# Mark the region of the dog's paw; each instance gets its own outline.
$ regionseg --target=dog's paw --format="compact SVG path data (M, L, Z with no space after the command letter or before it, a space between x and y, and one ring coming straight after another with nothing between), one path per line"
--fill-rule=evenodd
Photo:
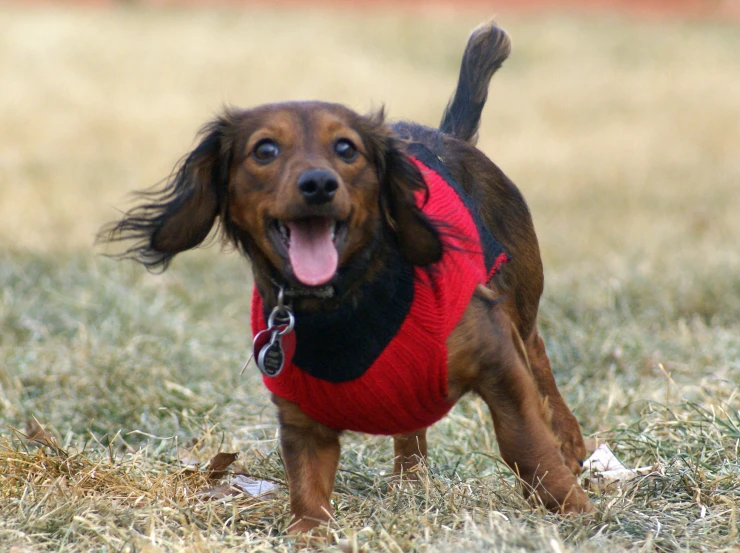
M418 485L421 479L421 476L416 469L402 474L397 474L395 473L387 477L387 493L394 493L402 489L406 486Z
M288 530L288 536L292 537L294 548L302 550L324 550L331 543L332 539L327 525L319 523L313 520L302 520L297 522L292 523Z
M576 484L571 489L566 497L561 512L567 515L589 515L596 512L596 508L589 498L587 493L580 485Z
M566 500L560 509L560 513L567 515L587 515L595 512L595 507L586 494L580 486L576 487L573 487Z

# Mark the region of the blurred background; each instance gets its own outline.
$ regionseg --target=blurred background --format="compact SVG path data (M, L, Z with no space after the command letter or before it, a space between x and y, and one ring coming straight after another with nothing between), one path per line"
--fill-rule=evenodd
M0 2L3 25L0 47L0 245L16 251L57 252L90 249L96 229L126 205L127 192L157 183L189 147L198 128L225 105L245 106L290 99L321 99L344 103L362 112L385 105L391 118L408 118L435 126L454 86L460 55L470 29L493 16L513 36L513 55L493 81L479 145L520 185L533 208L546 255L551 261L571 263L634 254L649 259L689 240L706 255L737 231L737 200L740 99L739 39L735 0L487 1L425 2L418 0L387 2L201 2L190 0L99 0L39 2Z
M238 255L211 247L178 256L164 276L149 275L140 267L107 259L93 241L98 228L132 206L131 192L157 184L194 145L195 132L226 105L246 107L284 100L318 99L343 103L362 113L385 106L389 117L436 125L454 88L465 38L476 25L493 17L512 36L513 54L493 79L477 145L519 185L532 210L545 264L546 286L539 318L558 383L590 442L607 440L628 466L660 466L660 479L640 481L623 501L597 500L618 514L582 531L559 522L569 544L592 537L595 551L619 550L643 543L663 551L728 547L735 543L735 511L740 507L737 448L740 395L740 0L436 0L225 2L186 0L5 1L0 1L0 435L10 437L35 417L66 447L78 447L107 460L112 441L125 453L151 447L152 457L134 461L154 479L179 461L178 443L198 443L204 452L239 451L254 474L282 481L273 411L254 366L238 375L250 351L249 304L251 285L248 267ZM429 511L432 539L462 525L460 512L487 520L492 505L519 521L522 498L504 484L486 409L478 398L468 398L430 431L434 481L449 492L441 499L447 514ZM347 438L337 487L340 525L390 527L406 551L420 544L418 509L399 509L381 477L392 455L388 440L356 435ZM24 498L47 493L42 475L34 489L22 460L1 494L0 510L24 538L58 550L70 535L79 538L71 513L100 510L118 550L137 532L152 533L148 511L132 510L139 526L107 516L95 497L69 496L69 510L39 509ZM501 540L544 538L531 550L557 550L544 532L505 528ZM243 527L269 540L276 530L270 517ZM278 533L288 525L287 501L277 501ZM166 516L161 524L179 527L179 515ZM108 505L110 491L101 488L101 505ZM208 538L221 543L221 527ZM10 529L0 543L14 544Z
M0 2L0 246L6 261L7 294L22 296L13 283L33 265L54 291L90 271L87 266L114 268L93 243L98 228L132 205L131 192L157 184L193 145L196 131L226 105L246 107L283 100L318 99L343 103L363 113L385 105L389 117L436 125L456 82L460 57L470 29L493 17L512 35L513 54L493 79L478 144L521 188L532 209L545 263L547 282L543 323L570 337L586 332L562 364L588 367L587 374L619 369L637 379L636 365L660 375L659 363L673 365L693 383L697 375L728 374L725 361L689 360L675 348L680 324L733 325L740 319L740 154L740 21L737 0L553 0L341 2L210 2L191 0ZM213 247L176 259L172 279L182 259L207 260L205 267L236 272L241 287L231 295L242 299L246 269L237 255L223 256ZM667 325L665 343L641 343L643 336ZM63 278L53 272L72 260L83 260ZM603 332L594 332L594 317L602 317ZM119 264L138 276L144 272L130 264ZM631 348L633 357L628 363L620 356ZM144 282L167 282L144 275ZM575 319L558 327L565 315Z

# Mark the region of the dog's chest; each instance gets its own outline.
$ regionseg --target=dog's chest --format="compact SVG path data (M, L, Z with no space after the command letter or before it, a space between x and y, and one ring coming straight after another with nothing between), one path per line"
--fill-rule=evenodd
M451 406L447 401L447 338L462 316L477 284L487 282L495 265L504 260L502 249L490 236L466 197L448 175L442 176L443 168L427 149L414 151L415 161L424 174L430 193L423 210L431 220L443 226L445 253L439 262L428 268L412 267L398 257L371 282L365 283L359 302L330 312L313 315L296 314L296 352L291 362L275 377L264 377L263 381L271 392L297 404L307 415L332 428L382 434L405 433L431 425L447 413ZM267 327L260 294L255 290L253 297L252 323L255 334Z

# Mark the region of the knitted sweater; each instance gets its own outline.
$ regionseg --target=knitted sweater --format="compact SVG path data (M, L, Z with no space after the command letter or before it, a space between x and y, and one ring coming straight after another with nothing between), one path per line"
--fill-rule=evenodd
M483 224L470 198L454 180L438 158L421 144L413 144L410 149L413 161L421 171L429 190L428 202L418 199L423 212L439 227L444 246L442 259L430 267L413 267L397 256L373 281L364 284L358 305L343 305L333 312L313 314L296 313L296 354L276 377L263 376L263 382L271 392L297 404L306 414L330 428L388 435L411 432L429 426L443 417L453 405L447 401L447 338L460 320L478 284L487 282L508 258ZM260 294L255 287L252 308L252 326L255 334L266 328L266 315Z

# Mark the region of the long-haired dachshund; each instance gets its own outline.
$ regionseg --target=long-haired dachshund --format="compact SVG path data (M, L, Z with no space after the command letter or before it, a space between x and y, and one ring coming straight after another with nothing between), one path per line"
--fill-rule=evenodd
M252 312L255 358L278 411L281 447L289 484L293 532L307 531L331 519L330 498L340 455L340 433L350 430L394 436L395 472L407 473L427 456L426 428L441 418L466 392L478 393L490 408L502 458L522 480L527 494L535 494L549 509L567 513L592 511L592 505L577 481L586 449L577 422L558 391L537 325L538 302L543 290L542 263L530 213L518 188L474 145L490 79L511 52L507 34L491 23L474 30L465 49L457 88L437 130L412 123L386 124L382 111L365 117L343 106L320 102L276 103L245 110L229 109L202 129L200 143L181 162L163 189L143 194L144 201L102 232L106 241L136 240L124 254L152 269L165 269L174 255L200 245L219 220L222 234L251 260L255 284Z

